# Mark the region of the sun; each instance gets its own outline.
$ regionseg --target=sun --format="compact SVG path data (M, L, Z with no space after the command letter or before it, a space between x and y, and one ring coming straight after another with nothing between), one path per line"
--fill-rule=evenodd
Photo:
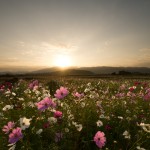
M71 65L71 61L69 56L65 55L60 55L56 56L56 57L54 61L55 66L62 67L62 68L67 67Z

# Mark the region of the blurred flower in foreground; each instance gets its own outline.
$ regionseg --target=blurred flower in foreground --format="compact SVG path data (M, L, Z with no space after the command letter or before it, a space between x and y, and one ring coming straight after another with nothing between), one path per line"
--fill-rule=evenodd
M94 139L94 141L99 148L102 148L105 144L106 140L105 135L103 132L99 131L95 134Z
M4 133L7 134L15 127L15 123L10 121L11 122L7 122L9 123L3 127L2 131L6 132Z
M59 87L61 88L56 90L56 94L54 94L55 97L59 99L63 99L64 97L68 95L69 92L68 92L67 88L63 87Z
M17 127L15 130L14 128L11 134L10 132L9 139L9 143L15 143L19 140L23 138L23 134L22 133L21 128Z

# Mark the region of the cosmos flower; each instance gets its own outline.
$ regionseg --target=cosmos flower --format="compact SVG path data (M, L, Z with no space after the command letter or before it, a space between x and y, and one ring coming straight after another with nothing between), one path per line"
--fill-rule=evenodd
M103 122L99 120L96 122L96 123L98 127L99 127L103 126Z
M150 133L150 124L140 123L139 127L140 125L144 131Z
M24 130L30 126L30 121L33 119L27 119L25 116L24 118L20 118L20 125L22 130Z
M150 92L148 93L144 96L144 100L150 100Z
M84 96L84 93L81 93L81 94L77 92L72 95L75 97L80 98Z
M128 131L124 131L123 135L125 139L130 139L131 138L130 135Z
M1 110L6 111L10 109L13 109L14 107L14 105L7 105Z
M14 143L6 145L11 147L7 150L15 150L16 146L16 143Z
M9 143L15 143L21 139L23 138L23 134L22 133L21 128L17 127L16 129L13 129L12 133L9 134Z
M67 88L63 87L59 87L61 88L56 90L56 94L54 94L55 97L59 99L63 99L64 97L68 95L69 92L68 92Z
M143 148L142 148L139 146L135 147L139 150L147 150Z
M9 123L3 127L2 131L6 132L4 133L7 134L15 127L15 123L10 121L11 122L7 122Z
M54 117L57 118L62 118L62 112L58 111L55 111L54 113Z
M129 91L132 92L136 89L136 86L131 86L133 87L129 87Z
M75 126L78 132L79 131L80 132L81 131L83 127L82 124L76 124Z
M99 131L95 134L94 139L94 141L99 148L102 148L105 144L106 140L105 135L103 132Z
M37 103L36 104L37 108L38 106L38 110L43 111L49 107L52 106L50 107L54 107L57 105L52 101L53 100L48 97L45 98L41 101Z
M38 80L36 80L32 81L29 85L29 88L31 89L35 89L33 90L38 89L39 85L39 84Z
M57 119L54 117L49 117L48 120L51 124L53 124L57 123Z

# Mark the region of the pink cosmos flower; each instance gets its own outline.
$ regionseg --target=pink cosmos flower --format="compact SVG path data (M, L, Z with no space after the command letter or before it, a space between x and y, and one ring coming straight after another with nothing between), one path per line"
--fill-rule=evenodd
M15 123L10 121L11 122L7 122L9 123L3 127L2 131L6 132L4 133L7 134L15 127Z
M49 107L51 106L52 107L56 107L56 104L52 101L53 100L48 97L45 98L41 101L37 103L36 104L37 108L38 106L38 110L43 111Z
M35 80L29 84L29 88L32 89L38 89L39 84L38 80Z
M150 92L148 93L144 96L144 100L150 100Z
M80 98L84 96L84 94L82 92L81 94L77 92L72 95L75 97Z
M55 111L54 113L54 117L57 118L62 118L62 112L58 111Z
M55 97L59 99L63 99L66 95L68 95L69 92L68 92L67 88L63 87L59 87L61 88L56 90L56 94L54 94Z
M9 134L9 143L15 143L19 140L23 138L23 135L21 131L21 128L17 127L16 129L13 129L12 133Z
M105 135L103 132L99 131L95 134L94 139L94 140L96 144L99 148L102 148L105 144L106 140Z

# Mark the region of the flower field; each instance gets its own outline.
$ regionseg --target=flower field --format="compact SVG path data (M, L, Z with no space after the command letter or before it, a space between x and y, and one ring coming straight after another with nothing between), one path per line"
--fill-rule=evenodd
M44 82L39 80L20 80L14 83L8 82L0 82L0 89L0 150L68 150L96 150L100 149L109 150L150 150L150 80L120 79L102 79L62 78Z

